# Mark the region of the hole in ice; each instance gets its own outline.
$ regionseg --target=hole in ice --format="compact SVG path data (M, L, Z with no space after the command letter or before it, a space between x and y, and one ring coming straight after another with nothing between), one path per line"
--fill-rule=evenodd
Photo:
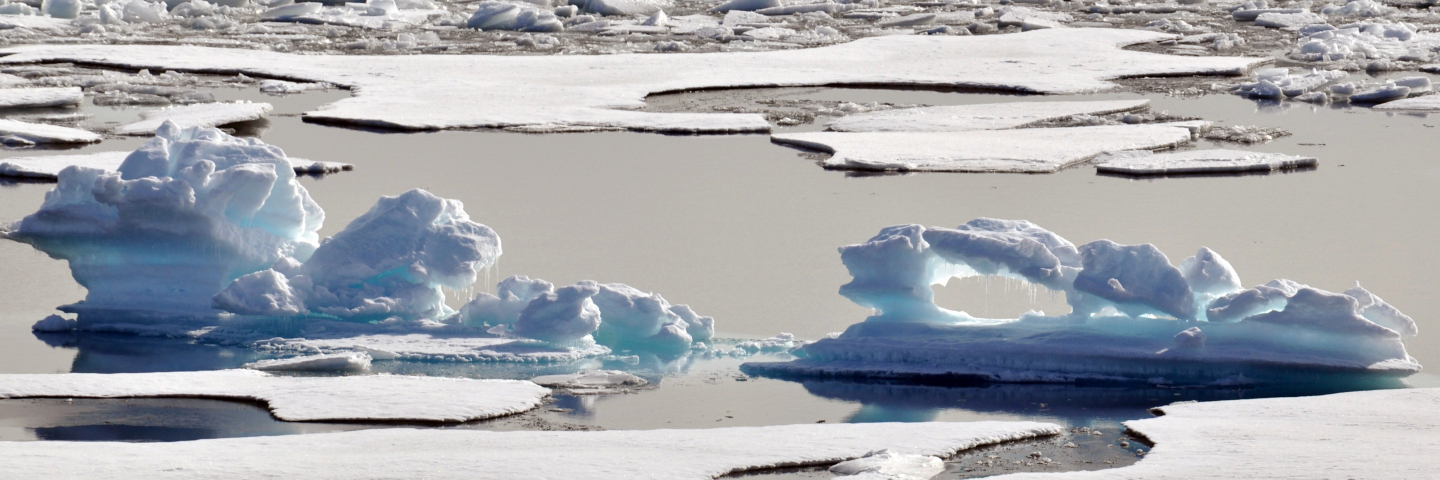
M1043 286L1006 277L996 276L973 276L961 278L953 278L945 285L932 285L936 305L950 310L966 312L973 316L983 318L1016 318L1030 310L1042 311L1049 315L1061 315L1071 312L1064 293L1052 291Z

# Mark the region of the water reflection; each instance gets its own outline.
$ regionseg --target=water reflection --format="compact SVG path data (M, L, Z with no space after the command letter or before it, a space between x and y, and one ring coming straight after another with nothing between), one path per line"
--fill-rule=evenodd
M246 363L272 357L247 348L204 344L178 339L120 334L85 332L59 333L38 333L34 336L52 347L71 348L79 350L71 367L72 373L126 373L215 370L236 368Z

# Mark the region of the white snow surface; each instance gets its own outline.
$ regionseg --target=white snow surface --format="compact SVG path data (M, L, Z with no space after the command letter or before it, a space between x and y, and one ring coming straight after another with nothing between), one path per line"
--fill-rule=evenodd
M349 352L345 353L310 355L279 359L264 360L245 364L241 368L263 371L339 372L364 372L369 370L373 358L365 352Z
M0 398L31 398L36 397L91 398L185 397L238 399L265 402L275 418L287 421L399 421L460 422L484 419L524 412L539 406L550 390L527 381L384 375L308 377L285 377L252 370L222 370L218 371L107 374L0 374Z
M95 143L104 139L101 135L81 129L52 125L25 122L7 119L0 119L0 137L13 137L23 142L40 144L55 143Z
M1162 149L1189 143L1192 137L1189 128L1160 125L1119 125L1069 128L1037 128L993 131L929 132L817 132L774 134L771 142L834 153L822 164L827 168L851 170L1050 173L1090 159L1105 151Z
M338 433L155 443L88 442L0 442L0 455L7 459L8 473L12 479L103 478L120 471L137 478L177 478L248 479L264 477L327 479L382 478L504 478L708 480L733 472L792 466L824 465L859 457L879 448L905 455L948 456L958 451L1001 442L1058 434L1063 430L1055 424L1030 422L981 422L959 423L928 422L918 423L814 424L689 430L510 432L428 429L376 429Z
M1440 94L1432 94L1388 102L1372 107L1376 110L1409 111L1417 111L1440 112Z
M888 450L871 451L862 457L837 464L829 468L830 472L840 476L870 480L926 480L944 472L944 460L934 456L897 454Z
M233 123L260 119L273 108L269 103L253 103L246 101L229 102L205 103L161 108L142 112L140 121L116 127L113 132L122 135L153 135L163 122L170 121L182 128L195 127L213 127Z
M1150 152L1125 152L1103 155L1096 160L1098 170L1103 172L1145 175L1215 173L1277 170L1318 165L1317 158L1271 153L1216 149L1156 153Z
M62 170L70 166L76 166L101 170L108 172L116 172L125 159L132 152L97 152L87 154L0 158L0 176L56 180ZM339 172L352 169L352 165L336 162L314 161L296 158L288 158L294 171L301 174L312 173L318 174Z
M834 119L826 125L830 130L846 132L924 132L990 130L1017 128L1049 120L1054 120L1082 114L1099 115L1143 109L1149 106L1148 99L1134 100L1037 102L1020 102L912 108L888 110L856 114Z
M570 56L428 55L297 55L264 51L183 46L114 45L36 45L3 49L1 63L72 61L117 67L221 73L320 82L351 88L354 96L305 115L312 121L404 129L491 128L519 126L608 127L647 131L714 132L764 132L771 128L759 114L661 113L627 110L641 108L648 94L704 88L868 84L989 88L1038 93L1075 93L1116 89L1108 80L1128 76L1198 74L1237 75L1267 60L1257 58L1173 56L1122 50L1121 46L1175 37L1150 31L1111 29L1050 29L1013 35L955 36L879 36L821 48L772 52L593 55Z
M52 87L48 88L8 88L0 89L0 108L21 108L67 106L80 104L83 99L82 89L78 87Z
M1128 421L1123 425L1154 442L1154 446L1140 462L1121 468L1081 472L1012 474L992 478L1008 480L1233 478L1240 472L1248 479L1300 479L1337 478L1376 479L1429 478L1435 475L1434 457L1416 452L1440 452L1440 389L1394 389L1308 397L1206 402L1170 405L1158 408L1164 415L1157 418Z

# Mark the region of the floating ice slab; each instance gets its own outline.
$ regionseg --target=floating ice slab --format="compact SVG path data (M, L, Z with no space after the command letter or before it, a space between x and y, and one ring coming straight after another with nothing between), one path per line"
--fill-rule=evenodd
M330 338L275 339L257 342L253 347L263 351L286 352L364 352L376 359L399 359L424 361L479 362L565 363L584 358L610 354L610 349L595 344L587 347L567 348L557 347L534 340L468 336L449 336L438 334L412 333L408 334L371 334Z
M310 355L280 359L264 360L243 365L242 368L263 371L333 372L363 372L368 371L371 365L372 359L367 353L360 352Z
M1048 173L1088 160L1105 151L1162 149L1185 144L1191 141L1190 129L1163 125L1125 125L1067 128L1040 128L993 131L931 132L814 132L772 135L772 142L833 153L823 164L826 168L879 171L993 172Z
M1134 100L1041 102L1020 102L897 109L856 114L835 119L826 125L830 130L846 132L941 132L1010 129L1082 114L1097 115L1131 111L1147 108L1150 102L1144 99Z
M767 52L553 56L446 55L297 55L263 51L180 46L35 45L4 49L2 63L73 61L109 66L233 74L328 83L352 89L354 96L305 115L312 121L415 130L528 126L624 128L645 131L710 132L766 132L771 127L759 114L661 113L638 111L648 94L707 88L865 84L874 85L984 88L1037 93L1076 93L1114 89L1110 79L1135 76L1203 74L1238 75L1268 59L1253 58L1173 56L1122 50L1121 46L1170 38L1174 35L1145 31L1114 29L1048 29L1013 35L953 36L879 36L821 48Z
M572 374L540 376L530 379L531 382L547 387L564 389L574 393L604 393L643 386L650 383L644 379L629 373L610 370L593 370Z
M1121 468L1083 472L1011 474L993 478L1008 480L1029 480L1199 478L1233 477L1240 471L1247 478L1424 478L1434 476L1434 458L1414 452L1434 452L1440 447L1440 389L1397 389L1294 398L1278 398L1177 404L1157 408L1162 417L1124 422L1125 426L1155 443L1143 461Z
M1397 111L1413 111L1440 112L1440 94L1433 94L1388 102L1371 107L1376 110Z
M30 398L37 397L92 398L181 397L220 398L265 402L276 418L287 421L394 421L461 422L491 418L523 412L539 406L550 390L526 381L383 375L331 377L283 377L252 370L223 370L219 371L122 374L0 374L0 398Z
M120 166L131 152L98 152L89 154L38 156L34 157L14 157L0 160L0 176L27 178L46 180L57 180L61 171L70 166L76 166L112 172L117 172ZM353 165L336 162L314 161L296 158L288 158L294 171L298 174L327 174L353 170Z
M1279 13L1271 12L1269 13L1263 13L1257 16L1254 23L1258 26L1273 28L1296 28L1308 25L1328 23L1325 18L1311 12L1287 13Z
M167 121L174 122L179 128L202 127L213 127L233 123L260 119L273 108L269 103L254 103L241 101L230 103L208 103L169 107L141 112L141 121L117 127L113 132L122 135L153 135L160 125Z
M1400 378L1420 370L1401 340L1417 333L1415 321L1359 285L1337 294L1283 279L1245 290L1234 268L1217 253L1205 247L1175 267L1153 244L1127 245L1101 240L1078 246L1030 222L979 218L953 229L904 224L886 228L869 241L840 248L841 258L854 280L840 288L840 294L877 313L839 335L804 345L799 361L743 364L747 373L781 376L843 376L907 380L928 377L1003 382L1068 382L1094 380L1155 384L1218 385L1305 381L1330 374ZM1072 311L1061 316L1030 311L1016 319L985 319L935 306L931 285L970 276L1000 276L1063 293Z
M817 424L712 429L578 432L505 432L434 429L376 429L338 433L155 443L87 442L0 442L0 455L7 459L8 475L17 480L65 478L102 478L120 472L136 477L164 479L169 478L250 479L262 476L326 479L381 478L529 478L709 480L734 472L789 466L826 465L862 456L874 450L888 449L897 454L946 457L962 450L1003 442L1058 434L1063 430L1058 425L1030 422L987 422L953 423L928 422L924 423Z
M55 88L8 88L0 89L0 108L22 108L68 106L80 104L83 99L82 89L78 87L59 87Z
M4 137L5 143L17 142L23 144L70 144L99 142L104 139L101 135L84 130L53 125L32 123L6 119L0 119L0 137Z
M1231 150L1193 150L1189 151L1155 153L1149 152L1124 152L1097 157L1097 170L1101 172L1141 175L1191 174L1266 171L1315 166L1318 162L1317 158L1271 153Z

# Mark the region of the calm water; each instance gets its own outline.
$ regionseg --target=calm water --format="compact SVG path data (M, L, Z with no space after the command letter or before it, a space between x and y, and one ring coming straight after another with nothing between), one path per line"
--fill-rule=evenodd
M494 132L378 133L305 124L292 115L348 95L337 91L277 99L239 90L221 90L216 97L274 102L277 114L249 129L293 156L356 164L356 171L303 181L330 218L321 235L333 234L383 196L419 187L464 202L472 218L497 230L506 243L498 274L530 274L562 285L584 279L627 283L715 317L721 337L763 337L786 331L812 339L862 320L868 313L835 293L848 278L834 248L864 240L884 226L901 223L954 226L979 216L1029 219L1079 244L1104 237L1123 243L1154 243L1177 263L1203 245L1218 250L1236 267L1247 286L1282 277L1338 292L1358 281L1416 319L1423 333L1407 345L1422 364L1440 362L1440 336L1433 333L1440 310L1430 275L1440 264L1432 239L1440 232L1436 127L1440 118L1325 107L1278 108L1223 94L1188 100L1149 95L1155 109L1230 124L1282 127L1295 134L1264 145L1229 147L1318 156L1322 166L1312 171L1261 176L1134 179L1098 176L1087 166L1048 175L958 174L858 177L823 169L762 135L680 136L628 133L534 135ZM676 365L644 362L635 368L660 386L637 393L604 397L565 397L528 417L543 424L588 428L704 428L782 423L1034 419L1119 432L1119 421L1146 417L1145 408L1176 401L1325 393L1356 387L1335 385L1299 390L1175 390L1019 385L964 388L770 380L740 376L735 359L715 359ZM148 338L99 335L33 335L30 324L85 295L62 264L15 242L0 243L0 373L153 371L226 368L257 359L255 352ZM215 406L176 399L133 407L121 402L72 403L0 401L0 437L157 440L315 431L292 426L239 427L269 417L252 405ZM941 306L988 316L1011 316L1032 308L1063 310L1063 299L974 278L936 289ZM1044 98L885 90L805 90L783 92L791 98L933 104L1142 97L1136 94ZM379 363L378 371L517 378L559 370L617 365L585 364L563 367ZM17 219L37 209L49 184L18 183L0 187L0 222ZM85 107L102 121L129 121L138 112ZM111 140L78 151L131 150L142 140ZM177 426L158 420L177 407L192 421ZM1408 380L1411 385L1440 385L1423 373ZM486 424L474 428L524 428L513 424ZM2 156L35 154L6 150Z

